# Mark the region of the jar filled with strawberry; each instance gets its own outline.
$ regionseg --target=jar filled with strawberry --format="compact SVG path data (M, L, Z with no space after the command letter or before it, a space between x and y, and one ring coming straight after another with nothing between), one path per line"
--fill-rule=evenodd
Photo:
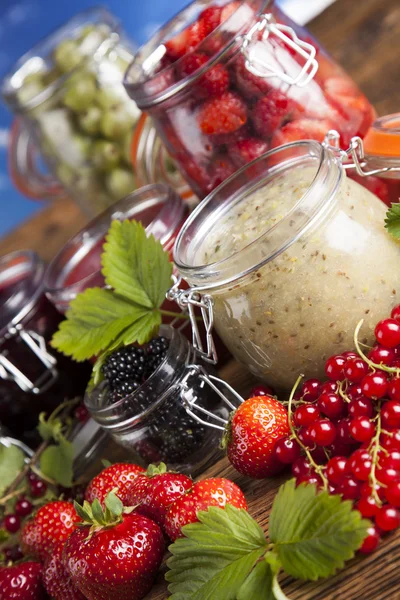
M124 86L140 108L150 114L161 137L192 188L199 197L203 197L243 165L270 149L287 142L303 139L323 140L325 133L332 128L338 129L346 145L353 135L364 135L373 119L374 111L368 101L348 76L324 52L307 31L294 24L269 0L235 0L223 3L196 1L191 4L158 32L136 55L125 76Z

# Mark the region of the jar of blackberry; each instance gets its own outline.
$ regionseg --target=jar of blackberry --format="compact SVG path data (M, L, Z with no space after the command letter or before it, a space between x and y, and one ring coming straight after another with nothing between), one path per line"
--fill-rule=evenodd
M229 416L229 410L221 398L217 386L207 384L214 379L209 366L203 363L186 337L173 327L162 325L158 336L145 347L128 346L109 356L102 368L104 380L85 395L85 404L94 420L110 433L113 439L128 450L133 451L146 463L163 461L172 468L193 474L202 470L222 456L219 444L221 435L220 428L213 425L215 417L224 424Z

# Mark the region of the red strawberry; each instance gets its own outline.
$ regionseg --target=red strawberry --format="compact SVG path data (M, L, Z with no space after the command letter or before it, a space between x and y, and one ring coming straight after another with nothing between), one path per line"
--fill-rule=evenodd
M247 98L259 98L264 96L270 92L273 89L271 85L270 79L257 76L250 72L247 68L245 63L246 61L244 57L240 54L234 63L233 72L233 77L240 92Z
M79 518L72 503L64 501L54 501L43 506L38 510L33 519L26 524L21 533L21 544L24 554L43 560L52 553L53 549L60 543L65 541L74 529Z
M151 587L162 560L165 548L163 534L158 525L148 518L135 513L126 514L133 509L124 509L122 502L111 492L105 500L108 511L104 512L96 500L89 509L87 505L76 508L88 526L82 525L73 532L64 545L62 561L74 584L88 600L139 600L145 596Z
M302 111L302 107L292 99L278 90L272 90L268 95L260 99L254 107L253 116L253 122L256 132L262 137L269 138L282 124L290 121L297 117Z
M276 131L271 140L271 148L283 145L294 141L311 139L321 142L323 141L326 134L329 130L335 128L333 123L327 120L300 119L284 125L280 130Z
M183 474L165 472L166 466L162 462L159 467L150 466L148 470L148 474L138 477L131 487L127 497L127 501L130 506L137 506L136 512L151 519L162 527L164 526L166 513L170 505L192 487L193 483L191 478Z
M125 505L127 494L132 484L140 473L145 473L145 469L139 465L126 463L117 463L106 468L97 475L88 485L85 492L85 500L91 503L97 498L102 505L107 494L114 489L118 488L117 495Z
M227 70L222 64L218 64L213 67L209 68L205 74L196 81L196 92L203 97L215 96L219 96L227 90L229 86L229 75ZM207 63L210 57L203 53L191 53L182 58L179 69L182 78L186 77L192 74Z
M243 140L240 140L233 144L231 148L229 148L229 152L235 164L239 167L252 161L268 151L269 147L266 141L256 138L248 138Z
M202 510L206 510L211 506L219 506L222 508L227 504L247 510L247 504L244 495L238 486L228 479L220 478L210 478L199 482L194 485L190 492L179 498L171 505L167 513L165 525L165 531L172 541L183 536L182 527L190 523L198 521L197 512Z
M203 22L196 21L184 30L165 43L165 46L169 57L173 60L178 59L196 48L201 41L206 37L207 31Z
M231 133L235 131L247 122L247 108L240 96L232 92L226 92L219 97L204 103L200 108L198 115L198 120L201 131L207 135L227 133Z
M210 6L202 11L199 16L198 21L202 23L207 35L216 29L220 25L221 21L222 8L218 6Z
M332 77L326 80L324 86L325 93L332 104L337 110L349 123L353 130L351 133L363 136L365 135L376 115L375 111L367 99L347 76ZM350 133L343 141L344 144L348 144L350 140ZM357 131L354 131L354 127L357 127Z
M42 583L42 567L40 563L30 561L9 567L4 567L0 569L0 600L44 600L46 596Z
M228 458L237 471L243 474L257 479L267 477L279 471L281 466L275 458L273 451L276 441L281 438L290 434L287 411L283 405L271 396L264 395L257 397L253 397L245 401L235 412L228 427L224 441L227 448Z
M44 587L53 600L85 600L85 596L79 591L71 581L71 577L65 568L62 562L62 553L64 544L59 544L53 551L51 555L46 558L43 567L43 575L42 573Z

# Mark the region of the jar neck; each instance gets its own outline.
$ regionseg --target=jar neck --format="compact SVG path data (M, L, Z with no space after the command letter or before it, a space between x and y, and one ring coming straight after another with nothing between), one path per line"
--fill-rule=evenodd
M124 85L130 97L134 99L140 109L144 110L174 97L180 92L185 90L215 63L219 62L223 55L225 60L240 50L241 46L240 35L246 32L253 23L257 20L259 15L268 11L273 6L273 0L243 0L232 14L212 32L196 47L195 51L209 53L209 48L214 47L221 48L218 52L212 55L207 63L191 75L175 83L174 71L178 70L183 57L167 67L157 72L158 67L166 52L165 42L171 39L196 20L200 13L206 6L203 0L195 0L157 32L151 40L139 49L125 76ZM221 38L225 40L225 44L221 47ZM173 82L166 88L168 81ZM207 5L215 4L210 1Z
M174 261L182 277L198 289L207 290L232 283L258 269L275 258L326 216L335 202L336 193L343 176L343 170L340 157L331 150L314 141L303 141L282 146L271 151L242 168L223 183L206 198L191 215L180 232L174 248ZM309 187L295 205L288 208L282 218L272 226L266 225L262 233L242 248L221 260L208 264L204 261L204 240L210 241L214 232L219 232L222 236L230 233L220 228L229 216L238 214L250 196L268 186L278 177L290 176L291 170L308 168L312 169ZM281 200L278 196L276 202Z

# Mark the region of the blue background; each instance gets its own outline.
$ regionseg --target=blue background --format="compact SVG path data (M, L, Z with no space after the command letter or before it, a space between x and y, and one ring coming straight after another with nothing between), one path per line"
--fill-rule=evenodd
M6 73L14 62L34 44L77 12L98 4L89 0L0 0L0 78ZM107 0L106 6L121 20L124 29L137 44L141 44L162 24L188 3L188 0ZM0 103L0 236L7 232L28 216L42 207L42 203L29 200L20 194L14 189L7 172L7 145L8 129L13 119L7 108ZM280 0L281 5L294 6L301 9L301 0ZM313 0L314 7L321 2L327 4L326 0Z

